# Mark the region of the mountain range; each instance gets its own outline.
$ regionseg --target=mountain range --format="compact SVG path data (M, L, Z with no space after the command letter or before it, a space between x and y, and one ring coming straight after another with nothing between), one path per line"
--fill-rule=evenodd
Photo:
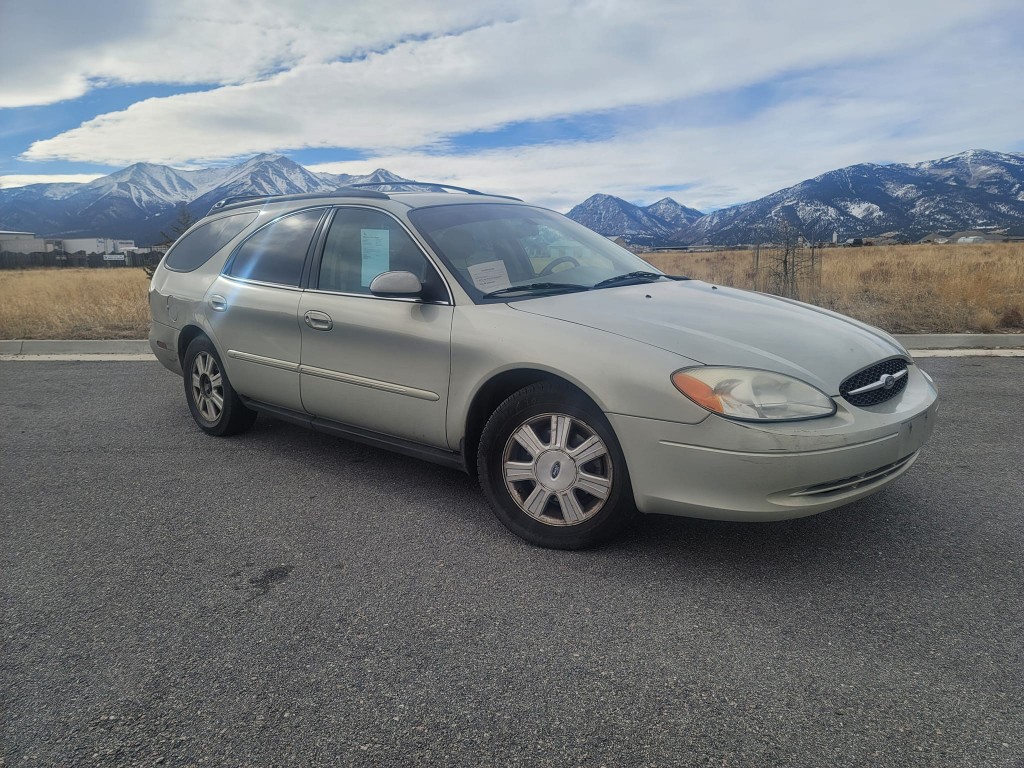
M603 235L621 237L631 243L654 245L673 240L675 233L689 229L705 215L701 212L685 206L668 197L648 206L640 207L614 196L603 194L596 194L571 209L567 215L574 220Z
M996 227L1024 233L1024 155L973 150L941 159L913 164L862 164L834 170L753 201L707 213L685 206L668 197L644 207L607 194L594 195L570 210L568 216L600 233L643 245L736 244L771 241L783 222L811 240L825 240L888 235L913 241L930 232ZM0 230L30 231L45 237L98 236L134 240L140 244L158 243L176 218L183 203L196 218L204 215L215 201L234 195L327 192L352 184L409 181L383 168L364 176L315 173L280 155L260 154L238 165L196 170L182 170L141 162L85 184L39 184L0 190Z
M196 219L204 216L215 202L230 196L330 192L353 183L377 183L405 181L400 177L381 168L365 176L342 174L314 173L281 155L261 154L235 166L195 170L179 170L163 165L137 163L88 183L37 184L11 189L0 189L0 230L30 231L45 237L109 237L135 240L139 244L159 243L164 239L161 235L179 216L178 207L184 204Z
M628 241L658 244L684 244L734 245L769 241L776 238L783 222L805 238L818 241L841 240L887 235L913 241L935 231L952 231L983 228L1005 228L1024 235L1024 155L973 150L922 163L885 165L861 164L834 170L753 201L703 214L687 208L684 219L668 220L653 208L671 212L679 205L670 199L642 208L610 195L595 195L569 211L569 217L607 236L624 235Z

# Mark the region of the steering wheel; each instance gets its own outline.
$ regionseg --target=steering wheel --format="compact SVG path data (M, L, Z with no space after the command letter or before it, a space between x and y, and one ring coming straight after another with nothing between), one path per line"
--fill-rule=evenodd
M579 263L576 259L570 256L563 256L554 259L546 265L538 275L538 277L546 276L551 274L556 266L562 263L569 262L578 267Z

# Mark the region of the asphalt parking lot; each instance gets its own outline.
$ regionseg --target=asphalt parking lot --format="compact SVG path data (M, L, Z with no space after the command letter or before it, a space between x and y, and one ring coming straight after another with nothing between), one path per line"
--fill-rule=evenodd
M261 418L252 432L233 439L209 439L192 424L177 379L154 362L2 362L0 374L0 766L45 765L890 766L1024 766L1024 453L1020 357L922 360L941 388L940 423L924 455L908 475L877 496L831 513L793 522L751 525L646 517L621 541L593 552L569 553L534 549L502 529L471 479L452 471Z

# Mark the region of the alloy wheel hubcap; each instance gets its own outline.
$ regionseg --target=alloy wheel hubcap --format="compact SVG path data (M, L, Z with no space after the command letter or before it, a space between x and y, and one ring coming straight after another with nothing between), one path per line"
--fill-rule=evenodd
M612 466L607 447L596 433L582 420L563 414L550 413L530 418L514 430L505 447L502 459L503 473L506 487L517 506L530 517L545 524L556 526L578 525L594 517L604 506L612 488Z
M193 361L191 373L192 393L194 402L204 420L215 423L220 419L224 406L223 378L216 361L210 353L200 352Z

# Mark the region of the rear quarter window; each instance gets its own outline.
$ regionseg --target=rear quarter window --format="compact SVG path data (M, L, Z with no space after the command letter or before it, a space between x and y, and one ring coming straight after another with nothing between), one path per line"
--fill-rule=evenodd
M255 211L227 216L203 224L176 241L166 256L165 268L179 272L190 272L200 267L251 223L257 216Z

